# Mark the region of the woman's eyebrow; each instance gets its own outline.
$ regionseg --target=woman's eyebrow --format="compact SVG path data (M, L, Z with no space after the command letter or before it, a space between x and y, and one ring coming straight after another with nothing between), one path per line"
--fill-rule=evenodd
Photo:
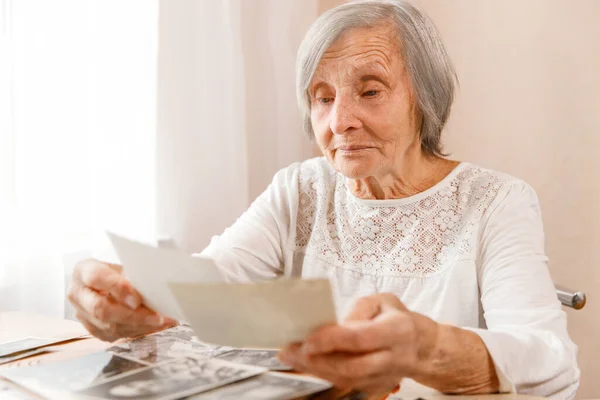
M327 87L327 83L323 81L319 81L317 82L316 82L309 87L309 94L314 96L317 91L319 89L323 87Z
M389 88L389 84L388 83L385 79L380 76L370 74L372 75L365 75L361 76L360 81L364 83L371 81L375 81L379 82L385 86Z

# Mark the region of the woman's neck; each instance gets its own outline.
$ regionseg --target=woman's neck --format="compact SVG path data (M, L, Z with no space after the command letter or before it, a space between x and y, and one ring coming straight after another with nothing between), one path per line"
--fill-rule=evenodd
M376 176L371 176L359 179L353 179L349 180L349 187L354 196L361 199L375 199L377 200L406 198L424 191L435 185L445 178L460 162L450 160L435 156L429 156L419 152L412 156L404 157L398 164Z

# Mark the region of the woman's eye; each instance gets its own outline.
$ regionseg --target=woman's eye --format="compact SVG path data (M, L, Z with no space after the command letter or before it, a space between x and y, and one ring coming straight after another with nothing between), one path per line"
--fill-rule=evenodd
M330 98L319 98L318 101L323 104L327 104L331 102L334 99Z
M376 90L370 90L365 92L364 91L363 96L369 97L373 97L375 96L380 92Z

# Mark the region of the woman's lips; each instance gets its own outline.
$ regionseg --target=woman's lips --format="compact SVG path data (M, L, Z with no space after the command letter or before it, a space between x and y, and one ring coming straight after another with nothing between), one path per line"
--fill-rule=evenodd
M341 147L337 148L337 151L340 151L344 153L355 153L363 151L372 149L372 147L366 146L343 146L345 147Z

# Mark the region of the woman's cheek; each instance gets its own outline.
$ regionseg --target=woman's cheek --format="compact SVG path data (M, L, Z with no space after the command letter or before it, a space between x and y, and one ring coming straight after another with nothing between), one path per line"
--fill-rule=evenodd
M327 119L327 115L323 111L319 111L320 115L315 112L311 113L311 123L317 144L323 151L327 148L331 140L332 134L329 128L329 124Z
M326 125L328 120L328 107L318 106L318 105L311 110L311 120L314 130L323 129L323 125Z

